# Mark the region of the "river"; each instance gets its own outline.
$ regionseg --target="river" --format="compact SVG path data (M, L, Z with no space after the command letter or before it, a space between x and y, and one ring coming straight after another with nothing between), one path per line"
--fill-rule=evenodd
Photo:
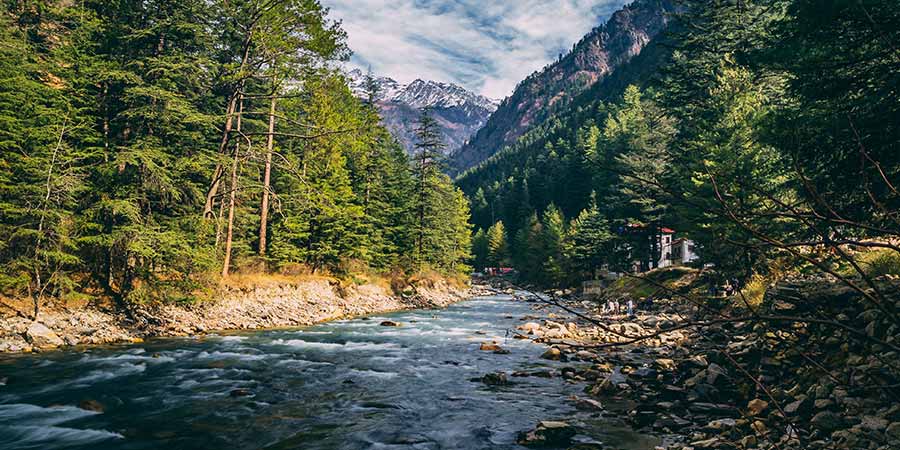
M418 310L328 323L306 328L212 335L195 339L161 339L134 346L98 348L23 356L0 356L0 380L8 378L0 388L0 449L486 449L522 448L515 444L517 432L533 428L540 419L578 420L588 430L577 438L625 449L654 448L651 440L630 432L614 418L577 411L568 397L583 394L584 384L537 377L511 378L513 385L496 387L474 380L489 372L558 368L566 364L539 359L545 347L506 335L532 311L531 304L504 296L471 299L442 310ZM510 354L478 351L480 341L497 340ZM384 319L399 322L401 327L379 326Z

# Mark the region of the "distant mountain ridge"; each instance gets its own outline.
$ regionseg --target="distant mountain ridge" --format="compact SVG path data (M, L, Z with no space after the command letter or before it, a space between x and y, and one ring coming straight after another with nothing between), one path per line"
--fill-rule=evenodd
M556 62L533 74L521 82L512 95L503 101L484 126L474 137L451 156L451 171L458 173L475 166L514 142L528 130L541 124L556 112L564 109L572 100L615 72L618 68L640 53L648 43L665 29L669 21L669 14L676 10L672 0L637 0L612 14L607 23L593 30L574 46L573 50Z
M498 107L497 101L474 93L454 84L417 79L406 85L388 77L372 76L377 91L376 102L384 124L404 146L411 155L414 151L416 141L415 130L423 108L430 108L441 129L441 134L447 146L445 153L449 155L461 147L486 123L487 119ZM368 98L366 83L366 74L355 68L347 74L351 90L359 98Z

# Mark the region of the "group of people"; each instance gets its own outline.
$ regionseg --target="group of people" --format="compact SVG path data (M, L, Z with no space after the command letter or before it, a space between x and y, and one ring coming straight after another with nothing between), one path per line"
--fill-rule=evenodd
M609 299L602 307L602 311L603 315L612 316L621 315L624 309L628 317L635 317L635 304L633 299L629 298L621 302L617 299Z
M735 278L726 279L723 286L721 288L715 284L710 285L709 294L712 297L720 297L723 293L725 297L729 297L737 293L740 289L740 284L739 280Z

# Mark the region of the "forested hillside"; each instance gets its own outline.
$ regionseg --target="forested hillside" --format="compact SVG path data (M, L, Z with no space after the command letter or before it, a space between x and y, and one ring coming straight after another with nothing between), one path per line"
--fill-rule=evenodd
M0 217L0 295L33 298L107 296L120 301L156 298L179 299L234 271L296 273L326 271L339 274L362 270L411 272L428 269L457 273L464 270L469 247L468 204L429 156L412 161L379 122L375 108L354 98L335 65L349 55L344 33L317 1L296 0L250 1L43 1L6 1L0 4ZM431 136L427 119L422 134Z
M570 283L590 277L592 269L628 270L636 259L651 269L660 249L653 248L662 227L670 227L696 242L702 262L715 264L722 276L768 280L806 269L843 277L876 275L898 265L900 153L898 147L900 65L895 45L900 27L899 11L887 2L819 2L803 0L765 0L748 2L684 2L684 12L672 15L669 31L652 40L638 56L540 126L533 128L513 145L457 179L472 201L477 266L512 262L529 281L553 285Z
M514 93L503 101L481 130L465 145L452 155L451 168L455 175L475 166L515 142L531 128L541 126L552 117L572 108L572 101L585 91L603 81L640 53L649 42L667 27L671 13L676 10L676 3L669 0L636 0L613 14L605 24L600 25L574 45L571 51L542 70L531 75L517 85Z

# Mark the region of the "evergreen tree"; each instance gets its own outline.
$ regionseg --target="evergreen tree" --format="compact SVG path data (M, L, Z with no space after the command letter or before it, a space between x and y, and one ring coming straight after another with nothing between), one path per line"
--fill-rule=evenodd
M503 266L508 262L508 256L507 235L503 221L499 221L488 229L487 233L488 247L488 263L493 267L499 267Z
M487 235L483 228L478 228L472 239L472 245L473 265L476 270L482 270L488 266L489 252L489 243Z
M542 233L540 237L545 253L545 259L542 263L541 270L541 275L542 281L552 286L558 286L564 281L567 263L564 252L564 242L566 235L565 222L564 218L559 210L552 202L549 207L545 210L542 216Z
M0 225L0 295L31 297L33 304L32 318L37 318L44 298L69 296L76 288L74 276L81 265L77 245L78 231L76 209L79 198L89 190L86 183L87 165L95 156L92 148L79 148L76 144L90 138L90 130L81 124L81 112L66 99L64 83L55 73L45 71L47 67L56 67L60 61L44 46L49 38L39 22L53 20L48 17L28 17L32 10L8 11L5 4L0 9L0 154Z
M572 222L570 226L566 246L566 251L569 257L580 271L592 277L603 264L609 261L611 254L611 247L614 237L610 230L609 221L602 215L596 202L596 196L592 196L592 200L588 208L582 211Z

